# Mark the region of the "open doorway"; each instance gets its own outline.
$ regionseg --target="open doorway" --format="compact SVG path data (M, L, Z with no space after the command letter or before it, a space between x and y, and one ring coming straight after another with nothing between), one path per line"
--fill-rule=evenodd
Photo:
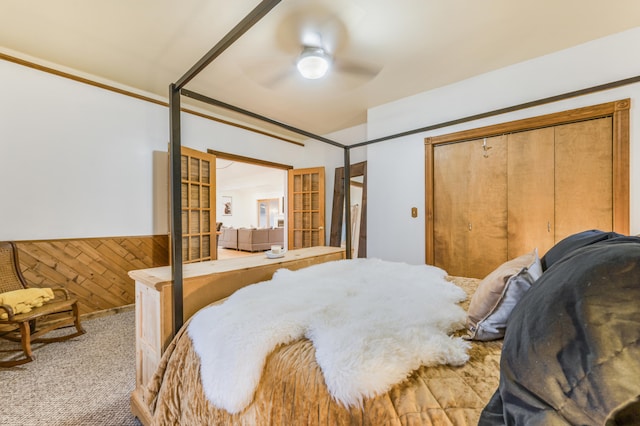
M281 245L286 248L286 213L287 171L293 167L217 152L210 151L216 155L216 187L217 205L216 217L220 227L217 235L218 259L238 257L259 253L270 249L271 245Z

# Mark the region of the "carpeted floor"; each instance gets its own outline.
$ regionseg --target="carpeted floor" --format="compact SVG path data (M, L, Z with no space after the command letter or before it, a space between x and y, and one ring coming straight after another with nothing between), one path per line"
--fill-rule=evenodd
M135 312L131 310L125 312L82 321L87 333L74 339L64 342L34 345L35 361L8 369L0 368L0 425L19 425L28 426L51 425L89 425L93 426L136 425L142 424L131 414L129 403L130 394L135 386ZM0 360L16 356L8 350L19 348L19 344L0 339Z

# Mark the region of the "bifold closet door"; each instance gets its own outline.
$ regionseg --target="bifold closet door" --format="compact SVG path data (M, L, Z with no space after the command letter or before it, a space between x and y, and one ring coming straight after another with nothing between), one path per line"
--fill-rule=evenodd
M508 259L512 259L529 252L537 247L540 258L555 244L554 235L555 229L554 214L554 127L538 129L508 134Z
M604 117L555 127L555 192L556 222L555 239L558 241L574 233L590 229L609 231L613 229L612 132L612 117Z
M434 156L434 265L444 269L451 275L466 276L466 261L468 249L467 238L468 231L465 225L466 220L468 176L465 172L470 163L470 152L463 143L458 143L434 147Z
M453 275L482 277L490 266L497 267L501 249L500 224L505 228L506 259L512 259L537 247L541 257L555 244L571 234L593 229L629 234L630 207L629 138L629 98L618 101L509 122L425 139L425 177L427 217L425 253L426 262L443 268ZM501 149L497 138L488 138L484 147L482 135L505 134L507 139L506 160L495 156ZM487 156L486 161L494 169L481 173L484 162L477 158L478 154ZM502 189L505 193L506 205L499 195ZM483 229L484 224L496 227ZM504 207L504 216L499 210Z
M434 151L434 264L444 269L451 275L455 275L482 278L507 259L507 210L506 135L460 143L437 146Z

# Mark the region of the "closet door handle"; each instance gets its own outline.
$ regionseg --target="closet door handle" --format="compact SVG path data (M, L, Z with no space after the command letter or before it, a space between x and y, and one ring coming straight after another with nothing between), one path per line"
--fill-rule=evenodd
M547 226L547 231L550 232L551 230L551 226L550 221L548 221Z
M472 224L470 223L468 223L468 230L471 231L472 229Z

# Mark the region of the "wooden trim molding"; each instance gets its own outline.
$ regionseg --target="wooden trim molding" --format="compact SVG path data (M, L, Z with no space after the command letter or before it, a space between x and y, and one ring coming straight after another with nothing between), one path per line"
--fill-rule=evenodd
M630 163L630 152L629 113L631 102L629 98L621 100L565 111L472 129L431 137L425 138L425 209L426 213L425 234L425 262L432 265L435 259L434 246L434 200L433 196L434 188L434 149L438 144L458 143L476 139L541 128L604 117L612 116L613 134L613 231L623 234L628 234L630 223L630 175L629 171Z
M425 263L431 265L435 264L435 256L434 235L435 231L434 224L434 210L435 206L434 191L434 146L431 140L433 138L426 138L425 141L425 222Z
M613 116L617 112L629 110L630 106L630 99L617 101L565 111L493 125L427 138L432 145L444 143L461 142L486 137L490 137L515 132L553 126L602 117Z
M128 90L123 89L66 72L55 69L12 56L0 52L0 59L40 71L109 91L169 108L168 102L157 99ZM300 146L305 146L302 142L250 127L219 118L214 116L183 107L181 111L187 113L203 118L234 127L260 134Z
M613 114L613 203L613 229L624 234L628 234L630 225L630 131L629 127L630 115L630 99L615 102L615 110Z
M216 156L216 158L221 159L232 161L242 162L251 164L261 166L280 169L285 170L293 169L293 166L280 163L272 162L244 156L208 149L207 152Z

